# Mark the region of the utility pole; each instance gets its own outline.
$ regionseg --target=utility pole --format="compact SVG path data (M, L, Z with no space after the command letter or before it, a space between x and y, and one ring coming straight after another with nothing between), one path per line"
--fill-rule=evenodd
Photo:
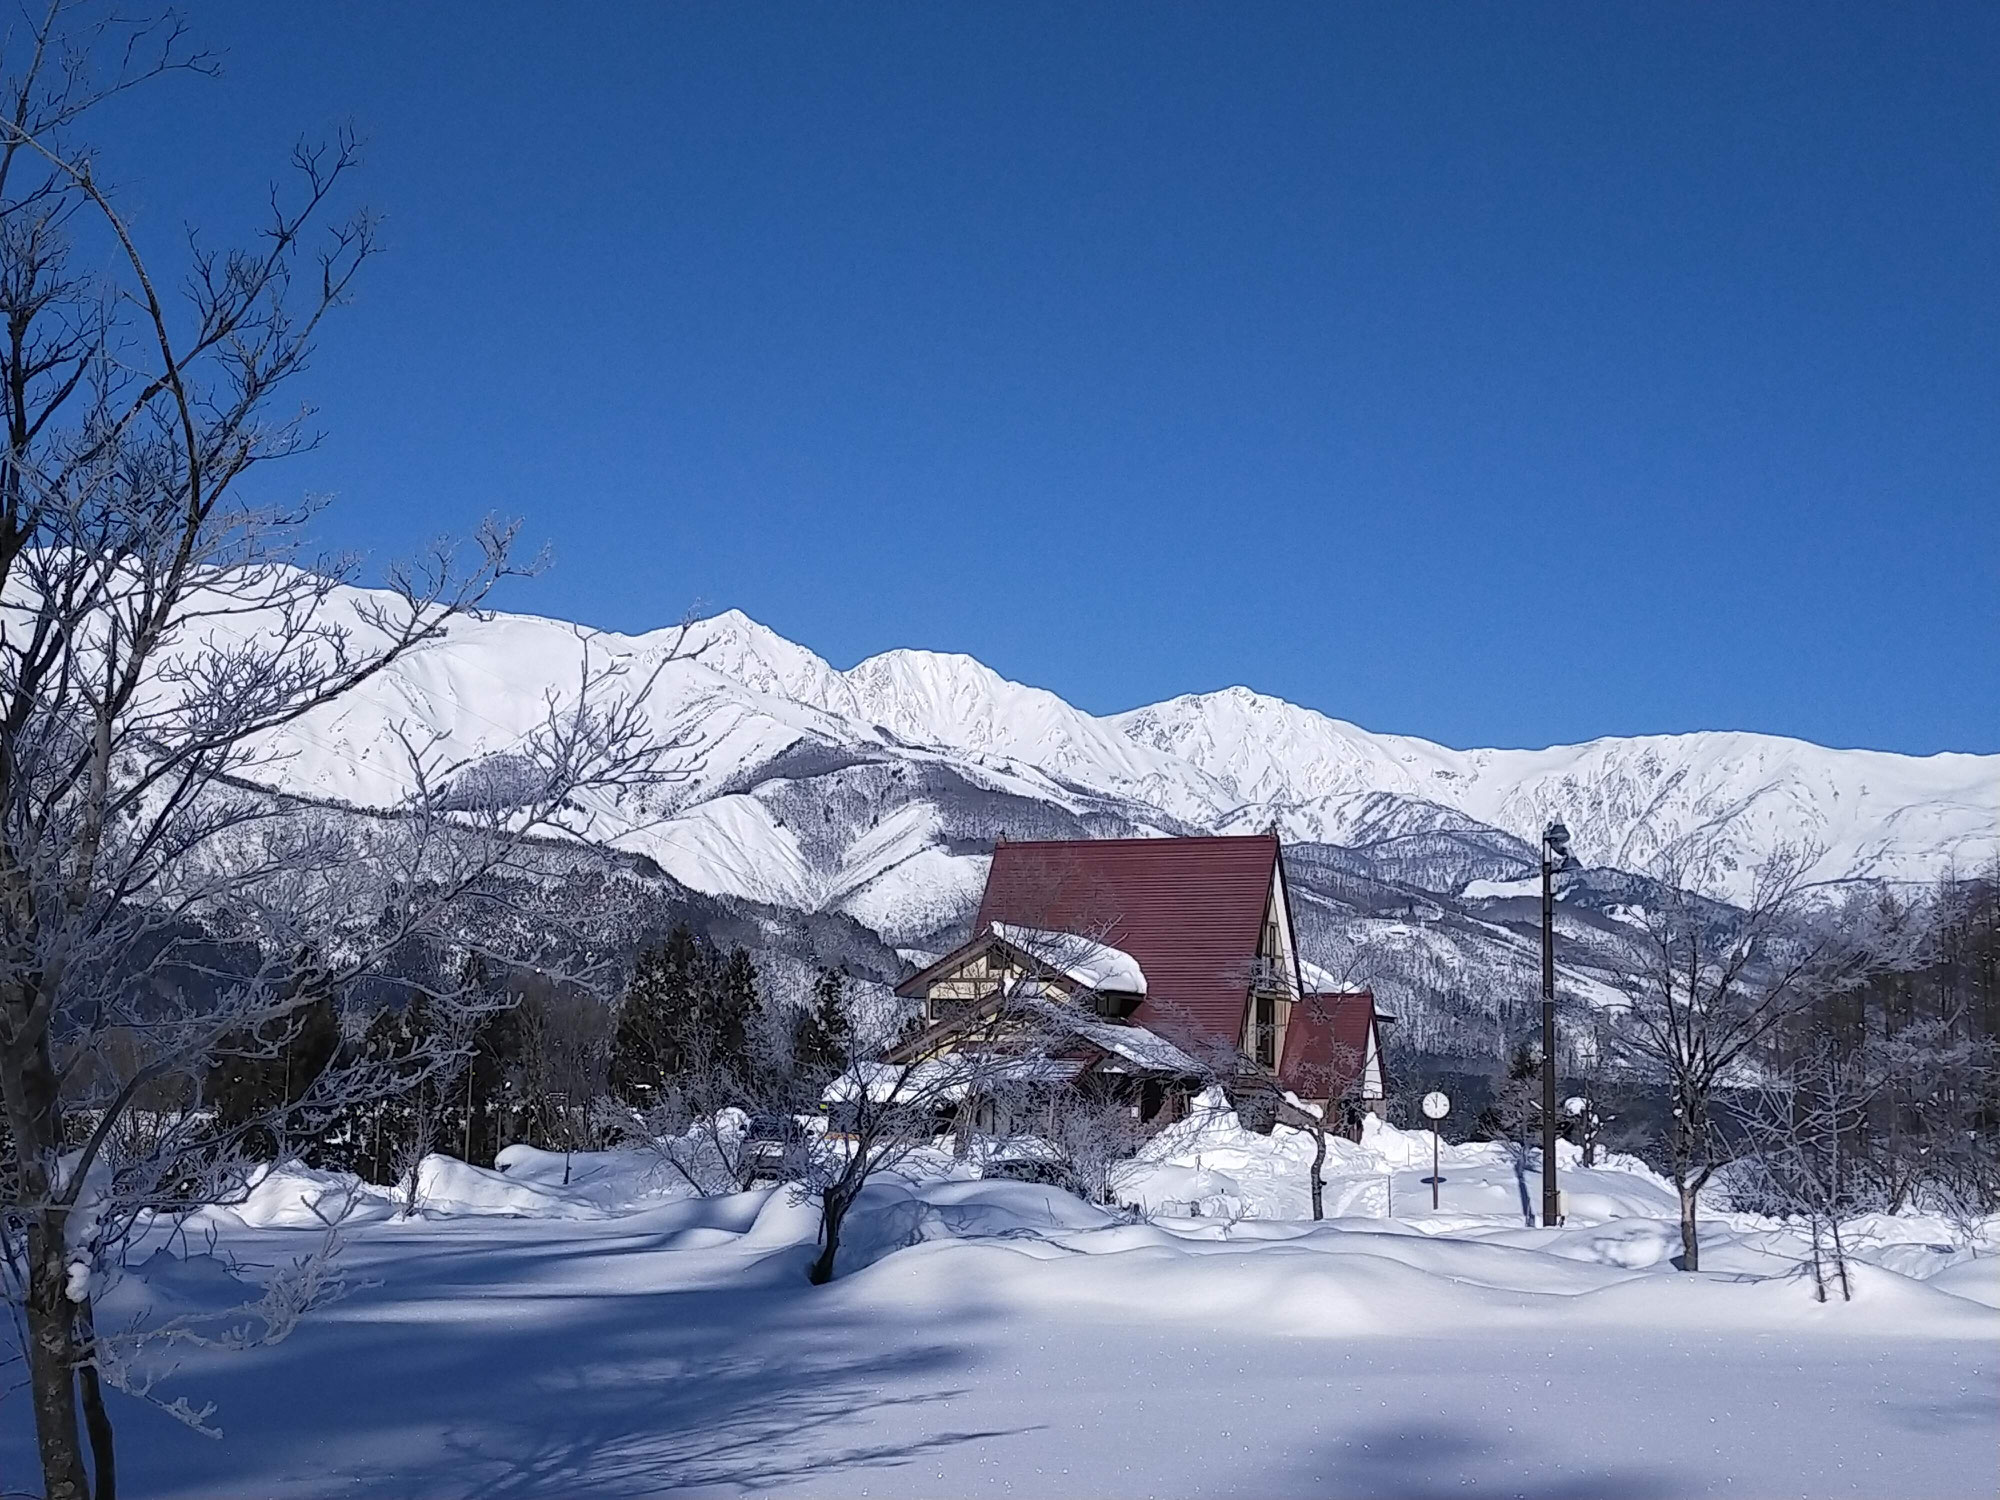
M464 1136L463 1159L468 1166L472 1164L472 1146L474 1107L474 1082L478 1054L476 1043L467 1063L467 1091L466 1120Z
M1560 821L1551 821L1544 830L1541 842L1542 912L1542 1145L1542 1226L1555 1228L1560 1218L1556 1155L1557 1109L1553 878L1556 873L1576 868L1577 863L1569 851L1570 833Z

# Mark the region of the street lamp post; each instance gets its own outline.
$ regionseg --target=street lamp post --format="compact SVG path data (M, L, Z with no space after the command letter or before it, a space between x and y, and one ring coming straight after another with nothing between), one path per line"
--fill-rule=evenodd
M1556 1160L1557 1114L1553 876L1578 867L1569 849L1570 833L1560 821L1550 821L1541 839L1542 916L1542 1120L1543 1132L1542 1191L1542 1226L1554 1227L1560 1218Z

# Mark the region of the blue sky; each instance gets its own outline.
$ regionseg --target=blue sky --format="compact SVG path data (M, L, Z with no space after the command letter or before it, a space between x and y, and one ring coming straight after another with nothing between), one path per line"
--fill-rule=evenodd
M303 386L327 440L259 483L336 495L324 538L386 558L498 511L554 547L555 566L504 603L628 630L734 605L842 665L896 645L959 650L1098 712L1238 681L1367 725L1462 744L1540 744L1610 734L1738 727L1906 751L2000 750L2000 13L1990 4L1712 6L283 6L204 2L192 19L229 57L222 81L178 80L125 103L107 128L106 161L163 257L183 222L244 227L291 138L353 120L370 142L359 198L385 216L386 253L331 329Z

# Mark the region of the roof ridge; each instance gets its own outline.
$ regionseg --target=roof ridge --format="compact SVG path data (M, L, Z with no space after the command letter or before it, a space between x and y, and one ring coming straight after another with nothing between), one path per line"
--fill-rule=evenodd
M1003 832L996 841L1014 849L1038 847L1093 847L1121 846L1158 847L1177 844L1260 843L1281 843L1280 835L1274 830L1245 834L1208 834L1059 839L1016 839L1007 837Z

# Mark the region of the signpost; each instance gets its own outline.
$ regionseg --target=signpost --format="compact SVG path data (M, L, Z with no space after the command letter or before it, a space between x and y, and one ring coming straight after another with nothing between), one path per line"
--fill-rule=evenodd
M1431 1091L1425 1095L1421 1103L1422 1112L1433 1122L1433 1173L1427 1181L1433 1188L1433 1212L1439 1209L1439 1191L1442 1180L1439 1164L1439 1123L1450 1111L1450 1101L1447 1095L1440 1091Z

